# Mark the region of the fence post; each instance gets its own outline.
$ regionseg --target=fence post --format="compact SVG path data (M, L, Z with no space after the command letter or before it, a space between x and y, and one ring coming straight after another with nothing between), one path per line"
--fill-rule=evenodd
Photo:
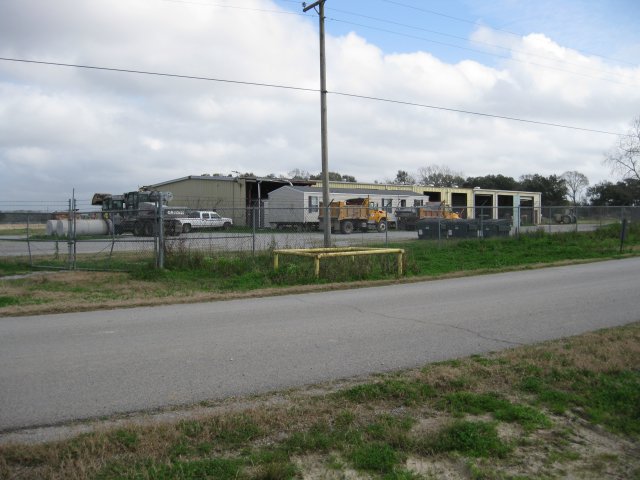
M256 242L256 214L255 205L252 209L251 213L252 221L252 255L255 256Z
M26 231L27 239L27 245L28 249L29 263L30 267L33 267L32 256L30 241L30 217L27 213L27 233Z
M628 222L626 218L625 217L622 221L622 225L620 239L620 248L619 253L622 254L623 252L623 248L624 242L626 235L627 224Z
M72 199L68 199L68 219L67 244L68 248L67 250L68 256L67 261L69 269L72 269L72 217L73 213L72 206Z
M165 252L164 243L164 233L163 203L162 198L159 198L156 203L156 218L158 222L157 239L153 239L157 244L157 268L162 269L164 268L164 250Z

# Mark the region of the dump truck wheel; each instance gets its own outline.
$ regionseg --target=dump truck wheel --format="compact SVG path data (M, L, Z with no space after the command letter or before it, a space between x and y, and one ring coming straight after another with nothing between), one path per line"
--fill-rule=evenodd
M144 225L141 223L143 222L136 221L133 228L133 232L135 236L143 236L144 232Z
M343 234L351 234L354 230L354 226L352 222L347 220L348 221L344 221L341 225L341 230Z
M381 232L385 232L387 229L387 222L383 220L379 222L378 223L376 226L377 231L383 233Z
M182 226L182 232L185 233L189 233L191 230L191 225L187 223Z
M176 221L172 221L166 225L166 229L167 235L175 236L179 236L182 232L182 224Z

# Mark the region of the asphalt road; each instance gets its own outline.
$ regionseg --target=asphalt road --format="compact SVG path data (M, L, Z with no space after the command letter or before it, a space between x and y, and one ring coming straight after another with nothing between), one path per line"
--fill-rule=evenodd
M416 366L425 363L557 338L640 320L640 258L580 265L363 289L209 303L29 317L0 318L0 431L189 403L205 400L260 392L364 374Z

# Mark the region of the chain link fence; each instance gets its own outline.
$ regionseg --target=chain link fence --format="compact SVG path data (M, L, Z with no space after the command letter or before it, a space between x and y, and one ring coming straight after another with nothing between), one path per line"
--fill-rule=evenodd
M69 208L53 212L25 211L0 211L0 257L26 261L34 268L61 269L130 270L141 267L165 267L178 257L248 255L284 248L316 248L324 246L324 238L318 208L219 208L213 211L166 207L131 211L98 211L94 209L77 209L69 201ZM338 226L331 236L332 246L385 246L419 238L428 238L442 242L458 238L482 238L490 236L518 235L540 230L550 233L594 230L601 226L626 220L633 222L640 221L640 207L554 207L530 208L506 207L481 207L471 208L454 206L449 212L431 211L415 207L387 212L384 226L364 218L355 219L353 232L345 235ZM420 221L437 222L437 235L421 235L419 231ZM458 227L465 222L472 226L462 229Z

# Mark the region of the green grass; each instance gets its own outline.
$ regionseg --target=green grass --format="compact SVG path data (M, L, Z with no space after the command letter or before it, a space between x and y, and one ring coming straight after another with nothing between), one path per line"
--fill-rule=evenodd
M157 480L199 480L203 479L222 480L233 480L245 478L242 474L242 461L238 460L219 458L185 461L177 461L170 464L160 464L150 461L139 463L130 464L126 462L109 464L95 476L96 480L136 480L146 478Z
M530 406L519 404L515 404L494 393L482 394L478 394L470 392L457 392L445 396L439 403L439 407L447 410L455 415L468 414L472 414L477 415L491 412L496 420L519 423L526 430L533 430L537 428L549 427L551 423L547 417L540 411Z
M519 386L521 390L533 394L539 403L554 413L561 414L572 408L585 418L596 424L601 424L613 432L627 434L640 434L640 371L614 371L603 373L595 373L585 370L568 369L560 374L556 370L533 377L525 377Z
M338 393L338 395L355 402L370 401L396 401L400 403L409 405L428 398L433 397L435 393L433 387L419 381L409 381L401 379L389 379L379 382L359 385Z
M495 424L481 421L469 421L463 420L454 422L452 425L444 429L438 433L433 441L428 441L427 444L435 453L451 452L455 452L472 457L492 457L503 458L509 454L512 449L512 447L500 439L497 432Z
M400 463L404 458L404 456L386 443L377 442L373 443L367 443L356 447L347 456L353 466L357 469L381 473L391 473Z

